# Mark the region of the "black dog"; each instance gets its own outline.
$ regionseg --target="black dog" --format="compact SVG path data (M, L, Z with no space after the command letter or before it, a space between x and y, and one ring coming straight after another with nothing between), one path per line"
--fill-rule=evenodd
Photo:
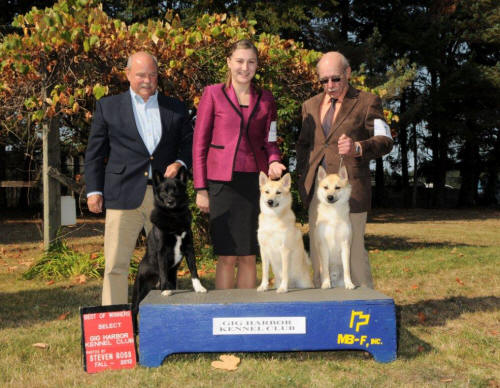
M151 215L152 229L148 235L146 252L139 266L133 290L132 307L134 322L134 329L137 333L137 316L140 303L152 289L160 289L163 296L169 296L176 288L177 270L184 255L191 275L193 287L196 292L207 292L198 279L191 227L191 214L189 208L189 199L186 191L187 171L183 166L174 179L165 178L156 170L153 175L154 207Z

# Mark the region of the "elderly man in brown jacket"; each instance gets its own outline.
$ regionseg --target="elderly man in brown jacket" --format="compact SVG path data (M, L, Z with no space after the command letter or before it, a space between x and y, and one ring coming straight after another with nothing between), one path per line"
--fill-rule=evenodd
M325 168L327 173L337 173L342 162L346 166L352 190L350 201L350 213L353 232L351 250L351 277L355 285L374 288L368 256L364 244L364 238L367 213L371 204L371 183L369 165L371 159L377 158L391 151L393 142L389 128L385 121L380 98L370 93L358 90L349 85L351 69L346 58L338 52L328 52L322 56L317 66L319 81L323 87L323 92L305 101L302 107L302 129L296 146L297 152L297 168L299 180L299 191L304 205L309 207L309 225L314 224L316 200L313 195L317 169L320 164ZM318 276L314 280L316 288L321 284ZM316 255L313 249L311 255Z

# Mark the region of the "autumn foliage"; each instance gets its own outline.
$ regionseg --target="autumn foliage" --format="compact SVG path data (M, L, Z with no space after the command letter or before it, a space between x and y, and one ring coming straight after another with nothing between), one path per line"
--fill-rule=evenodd
M123 70L128 56L137 50L147 50L156 56L159 63L160 87L165 94L175 96L185 101L190 108L196 108L204 86L224 80L225 74L225 59L228 47L235 41L244 38L253 38L259 51L260 69L257 78L261 86L270 89L277 98L281 133L287 144L293 121L298 119L300 103L314 92L315 71L313 65L320 54L302 48L298 43L267 34L255 35L252 21L243 21L223 15L203 15L192 28L184 28L176 15L169 14L162 20L127 26L124 22L108 17L96 0L60 0L51 8L40 10L34 8L27 14L16 17L13 24L21 30L23 34L12 34L5 37L0 47L0 98L5 102L0 108L0 118L3 134L23 132L35 137L41 124L58 119L58 125L68 128L71 135L68 140L75 146L75 152L82 152L85 146L95 101L103 96L120 92L128 88Z

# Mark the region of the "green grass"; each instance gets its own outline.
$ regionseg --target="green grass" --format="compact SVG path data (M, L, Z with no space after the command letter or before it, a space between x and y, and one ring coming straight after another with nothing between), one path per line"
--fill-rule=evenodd
M382 212L373 214L367 226L367 245L370 255L376 288L396 301L399 319L398 358L393 363L379 364L363 353L351 351L258 353L236 353L242 359L238 370L231 372L215 370L210 365L220 354L179 354L168 357L160 368L137 367L133 370L107 371L92 376L84 372L81 364L79 307L98 305L100 300L101 279L90 279L84 284L75 283L72 272L67 279L52 283L44 279L24 280L22 274L41 256L39 236L29 232L34 224L22 220L2 222L0 228L0 387L7 387L323 387L498 387L500 383L500 287L500 240L498 232L500 225L500 213L490 211L421 211L415 212ZM85 225L73 233L69 227L65 240L70 248L83 256L102 253L102 223L87 220ZM206 259L201 262L203 284L214 289L213 260ZM189 277L181 277L180 288L191 288ZM36 349L31 345L38 342L50 344L47 349ZM143 248L136 251L136 259L143 255Z

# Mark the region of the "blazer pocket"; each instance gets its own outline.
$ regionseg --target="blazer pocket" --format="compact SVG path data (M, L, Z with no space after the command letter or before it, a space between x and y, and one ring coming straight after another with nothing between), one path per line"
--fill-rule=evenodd
M225 147L224 145L220 145L210 144L209 147L219 149L224 149Z

